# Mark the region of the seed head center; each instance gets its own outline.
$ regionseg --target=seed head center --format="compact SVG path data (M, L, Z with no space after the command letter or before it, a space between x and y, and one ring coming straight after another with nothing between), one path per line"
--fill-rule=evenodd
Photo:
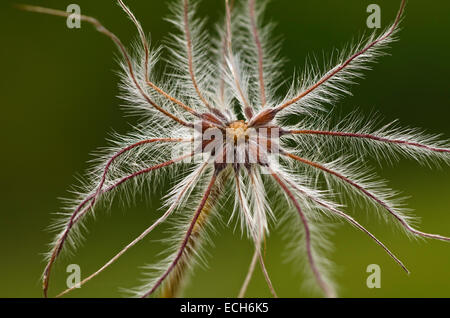
M228 132L233 136L235 140L248 136L248 124L241 120L238 121L236 121L230 124L228 128Z

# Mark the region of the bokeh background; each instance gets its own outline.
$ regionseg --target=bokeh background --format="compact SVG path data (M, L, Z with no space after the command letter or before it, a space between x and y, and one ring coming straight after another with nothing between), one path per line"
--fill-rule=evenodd
M13 1L1 1L0 17L1 103L0 127L3 143L1 147L0 212L0 297L41 297L40 275L44 267L41 254L46 251L51 235L46 229L60 205L58 198L67 195L67 189L85 169L92 151L107 144L105 140L112 130L126 133L137 118L125 117L118 98L115 53L115 48L110 41L87 25L78 30L67 30L64 19L18 11L12 8ZM400 41L392 45L391 56L384 57L358 86L353 87L354 96L345 98L336 106L344 114L357 107L367 114L375 110L383 115L386 122L399 118L403 125L423 128L450 138L449 70L450 1L409 1ZM412 273L408 276L367 237L348 225L338 227L334 236L335 250L332 257L336 264L336 276L342 297L450 297L450 244L434 241L413 241L371 216L371 211L360 213L360 221L381 238L407 265ZM267 13L268 18L279 23L275 33L285 39L281 54L290 60L286 65L285 76L302 67L307 54L321 54L343 46L366 30L366 6L374 1L382 7L382 25L386 26L394 17L400 1L273 0ZM157 193L147 202L138 202L128 209L114 204L110 213L100 212L97 219L88 223L90 232L82 248L70 258L60 261L54 270L50 296L65 287L66 264L80 264L83 277L94 271L155 219L161 196ZM450 235L450 168L429 169L414 162L403 160L394 166L384 165L377 169L381 176L390 180L390 185L412 198L407 202L422 219L421 228L429 232ZM252 245L231 228L222 227L214 237L215 247L210 249L209 268L197 270L184 295L195 297L231 297L237 295L252 255ZM74 292L71 297L121 297L120 287L133 287L139 283L141 266L152 261L160 247L156 240L164 237L163 231L158 231L130 251L115 265L84 287ZM279 295L286 297L309 297L318 295L300 288L302 279L289 264L283 263L283 242L280 238L282 230L273 233L267 243L267 266ZM84 14L95 16L127 43L136 37L136 30L114 1L98 0L77 0ZM173 28L163 19L168 13L168 1L154 0L127 0L127 4L133 9L146 31L151 32L153 43L160 43ZM201 6L201 12L215 22L223 13L223 0L204 0ZM373 263L381 265L381 289L367 289L366 284L366 266ZM262 275L258 269L249 287L248 296L270 296ZM30 0L26 3L64 9L73 1L36 1ZM160 190L168 189L169 184L162 184Z

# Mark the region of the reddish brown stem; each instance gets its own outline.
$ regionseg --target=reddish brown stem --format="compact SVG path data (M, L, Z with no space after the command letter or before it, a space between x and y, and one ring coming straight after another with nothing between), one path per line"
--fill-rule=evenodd
M139 35L141 39L141 42L144 48L145 56L145 60L144 64L145 70L144 68L146 78L148 75L149 55L149 46L144 32L140 24L134 15L131 11L124 3L122 0L118 0L118 2L121 7L129 17L137 28Z
M338 178L347 183L358 190L371 199L380 205L385 209L397 220L398 220L403 227L410 232L418 236L434 239L446 241L450 242L450 238L444 236L433 234L426 233L415 229L408 224L403 217L396 212L385 202L358 184L347 177L341 174L318 163L310 161L285 151L281 151L281 154L308 165L321 170Z
M227 52L228 34L226 31L222 44L222 66L223 70L225 70L227 62L226 60ZM220 82L220 98L222 103L224 103L225 99L225 75L223 71L222 72ZM230 11L232 12L234 5L234 0L230 0ZM226 17L225 20L225 29L227 29L226 26Z
M283 132L283 134L294 134L317 135L321 135L343 137L357 138L364 139L368 139L376 141L396 144L410 146L424 149L437 152L450 152L450 149L433 147L418 143L414 142L410 142L406 140L392 139L377 136L369 134L354 133L344 132L324 131L316 130L291 130L286 132Z
M379 43L382 42L393 34L396 28L399 23L405 7L406 0L402 0L400 7L395 20L392 26L388 32L383 36L370 43L365 47L361 50L354 54L339 66L335 68L324 76L316 83L311 86L303 92L296 97L277 107L276 108L277 112L282 110L297 102L304 97L312 92L337 74L344 69L353 61L357 58L365 53L370 49Z
M127 65L130 77L139 92L146 101L155 109L171 119L184 126L189 127L193 127L193 124L185 121L165 110L154 102L145 92L138 82L136 78L132 64L131 59L125 47L117 36L104 27L97 19L88 16L80 15L80 20L89 23L95 27L97 31L105 35L113 41L119 49L125 60ZM51 9L37 6L25 5L19 5L18 7L23 10L51 15L64 17L68 17L71 13L59 10Z
M149 296L157 289L176 266L183 254L192 232L200 215L201 214L217 178L218 173L219 172L215 171L206 190L198 207L193 217L190 225L183 240L174 260L172 262L169 267L150 290L143 295L142 298L145 298Z
M227 43L227 53L231 66L231 70L235 83L236 87L244 105L243 104L244 109L244 113L249 121L251 118L252 110L249 103L246 98L241 86L239 76L237 70L236 64L233 56L232 45L232 41L231 18L231 8L229 2L229 0L225 0L226 8L226 27L227 33L226 37Z
M185 185L177 197L175 201L165 213L155 222L143 232L139 236L126 246L118 253L106 263L98 270L80 282L80 284L74 287L69 288L60 293L55 297L60 297L68 293L74 289L82 286L89 281L98 275L106 269L116 261L131 248L148 235L156 227L164 221L170 216L186 192L192 184L194 180L192 180ZM202 174L201 173L208 163L204 163L202 168L198 174Z
M193 58L193 51L191 34L189 24L189 0L184 0L184 23L186 42L187 46L188 68L192 83L197 94L200 99L205 106L210 110L214 109L213 108L203 95L200 90L198 84L195 73L195 70Z
M409 271L403 263L379 240L369 231L363 226L350 216L339 210L322 201L315 198L308 194L290 181L287 181L289 185L304 196L308 198L329 211L343 218L367 235L373 240L381 247L382 247L389 256L408 274L410 273Z
M305 237L306 249L309 263L312 271L318 284L323 291L327 297L335 297L334 293L330 286L327 285L322 276L315 262L312 250L311 241L311 234L307 219L300 206L295 196L290 190L288 186L283 182L277 173L270 169L269 170L272 176L281 187L286 194L292 202L297 210L304 227L305 231Z
M138 31L145 54L144 69L146 81L147 85L172 102L180 106L187 111L195 116L199 117L200 115L194 110L177 99L171 96L164 91L148 79L149 63L149 45L147 39L143 30L140 24L130 9L124 4L122 0L118 0L118 3L129 17L137 29Z
M259 35L256 18L255 9L255 0L249 0L249 9L251 25L252 32L255 44L258 54L258 66L259 76L260 90L261 106L264 107L266 103L266 98L264 78L264 58L262 46Z
M53 264L61 251L64 244L70 231L75 223L83 216L92 208L93 204L89 204L89 206L85 208L84 207L87 203L92 202L101 193L108 192L116 188L127 181L138 176L149 172L155 170L168 166L179 161L181 161L192 156L192 152L191 154L180 157L145 169L132 174L128 176L123 178L116 183L104 190L98 190L93 194L87 197L77 208L72 215L66 228L59 238L53 249L52 253L48 262L45 268L43 278L43 292L45 297L47 297L48 288L49 284L51 269ZM103 177L101 182L104 182Z

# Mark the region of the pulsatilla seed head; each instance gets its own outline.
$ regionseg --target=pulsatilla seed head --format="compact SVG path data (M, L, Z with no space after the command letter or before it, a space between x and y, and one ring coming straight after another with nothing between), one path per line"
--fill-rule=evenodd
M330 219L343 219L367 235L407 272L407 268L388 248L353 217L345 213L346 201L354 196L363 198L391 223L397 224L412 236L449 241L449 237L423 232L414 228L412 216L405 211L395 192L374 177L363 158L372 153L378 158L406 157L424 163L450 163L450 143L435 135L426 134L414 129L401 129L395 122L376 129L374 119L362 120L353 115L331 126L327 105L335 104L342 95L350 93L347 85L360 77L396 38L406 1L402 0L395 21L381 34L373 33L369 38L330 58L328 70L309 64L283 98L277 93L287 80L281 77L281 60L276 53L276 43L268 37L270 28L262 26L264 0L226 1L224 21L213 44L203 30L204 23L196 17L190 0L174 0L172 22L178 31L167 45L171 58L166 58L169 75L160 77L155 70L160 50L151 49L140 23L122 0L116 0L136 26L140 37L140 46L135 46L136 53L131 56L119 38L92 17L80 16L81 20L92 25L116 44L122 55L121 87L124 99L133 111L143 115L145 120L129 134L118 136L113 144L99 159L100 163L87 172L88 178L62 213L63 218L53 226L57 233L49 251L43 277L43 289L46 296L52 267L62 250L77 247L86 217L94 212L98 204L110 200L120 191L137 194L162 171L174 177L173 186L165 198L164 214L99 270L81 282L80 287L108 267L129 249L169 218L177 218L168 255L149 268L149 275L144 285L134 291L143 298L159 290L164 297L177 295L191 269L198 261L213 222L222 215L219 211L230 197L234 199L233 215L240 221L242 229L254 243L254 256L239 295L243 296L258 260L272 295L276 296L261 251L266 238L280 217L287 221L282 223L291 228L288 237L289 256L298 254L300 262L304 260L308 273L325 296L335 296L327 253L330 245L327 239ZM67 17L69 12L33 6L20 6L25 10Z

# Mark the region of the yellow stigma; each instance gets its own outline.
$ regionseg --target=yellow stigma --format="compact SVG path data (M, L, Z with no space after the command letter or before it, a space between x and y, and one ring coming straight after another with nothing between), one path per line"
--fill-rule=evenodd
M248 127L246 123L244 121L240 120L241 121L236 121L230 124L228 130L227 128L228 133L235 137L233 138L236 140L243 137L247 137L248 133L247 128L248 130Z

